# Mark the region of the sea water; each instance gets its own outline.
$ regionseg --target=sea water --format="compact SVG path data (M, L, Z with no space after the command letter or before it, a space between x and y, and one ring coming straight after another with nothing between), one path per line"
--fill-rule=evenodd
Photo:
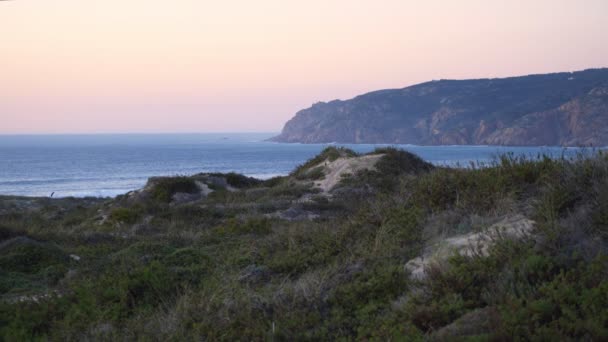
M143 187L150 176L190 175L203 172L235 172L262 179L280 175L285 175L329 145L344 146L359 152L368 152L385 145L361 144L285 144L264 141L277 133L212 133L206 134L118 134L96 135L34 135L0 136L0 195L48 196L52 194L56 197L113 196ZM390 145L409 151L436 165L467 166L471 163L489 163L499 155L509 153L535 158L540 154L555 156L579 154L580 149L555 147L442 146Z

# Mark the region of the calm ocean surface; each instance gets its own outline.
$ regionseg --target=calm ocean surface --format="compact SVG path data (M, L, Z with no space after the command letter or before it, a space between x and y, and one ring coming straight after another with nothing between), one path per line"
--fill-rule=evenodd
M112 135L0 136L0 195L49 196L53 191L57 197L74 196L114 196L142 187L150 176L173 175L189 175L201 172L236 172L259 178L268 178L289 173L295 167L320 152L327 144L282 144L263 141L276 133L243 133L215 134L136 134ZM577 148L545 147L448 146L432 146L392 145L416 153L426 160L439 165L468 164L472 161L489 162L499 154L511 152L517 155L523 154L534 157L541 153L559 156L563 153L570 155L579 152ZM358 144L339 144L360 152L368 152L381 145Z

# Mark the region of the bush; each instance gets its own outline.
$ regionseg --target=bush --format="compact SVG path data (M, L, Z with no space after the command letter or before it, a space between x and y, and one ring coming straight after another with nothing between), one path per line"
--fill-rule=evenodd
M299 177L306 177L304 176L309 170L309 169L325 161L331 162L336 160L341 157L346 158L353 157L357 156L357 153L347 148L341 147L326 147L321 153L307 161L303 164L297 167L291 174L292 176Z
M394 148L378 148L371 154L384 154L383 158L380 159L376 165L377 171L383 174L396 176L402 174L415 174L424 173L433 170L434 166L412 153L402 150Z
M325 175L323 166L319 166L309 170L304 171L295 175L295 178L299 180L317 180L322 179Z
M527 296L513 295L501 308L503 326L501 333L506 337L514 339L530 338L543 340L550 339L563 340L573 338L578 339L605 340L608 336L608 313L606 309L608 299L605 294L608 293L608 282L604 276L597 272L604 268L607 260L603 256L604 260L596 259L592 264L579 266L568 271L563 271L555 275L537 279L538 291Z
M18 232L12 229L0 225L0 242L20 235L25 235L25 233L23 232Z
M264 181L263 182L262 184L267 187L274 187L279 185L283 183L287 178L288 177L281 176L277 176L268 179Z
M271 233L272 224L270 219L266 218L251 218L244 221L244 222L237 219L230 219L225 223L215 228L215 232L221 234L235 234L239 235L244 234L250 234L263 235Z
M190 194L199 192L200 190L193 179L186 177L166 177L164 178L156 179L151 192L154 199L158 200L158 201L167 203L171 201L174 194L179 193L190 193Z
M273 271L279 273L285 273L293 276L301 273L320 265L326 264L340 253L338 242L332 232L325 229L315 228L314 230L293 228L292 230L278 232L278 235L271 236L260 245L257 254L259 257L259 264L266 265Z
M119 223L134 224L138 220L139 216L139 211L135 209L131 208L114 208L110 213L109 218L113 221Z
M225 175L228 184L234 187L239 188L244 188L254 186L260 184L262 181L252 177L248 177L243 175L231 172Z
M52 265L65 264L68 260L68 256L58 247L52 244L40 242L24 237L19 237L8 241L4 244L0 250L0 269L7 271L27 273L36 273Z
M352 280L339 285L333 292L329 298L331 317L329 323L331 330L335 334L332 338L346 337L352 335L356 335L358 339L365 339L376 332L378 325L382 324L385 308L402 293L406 290L407 286L402 267L378 264L380 265L369 265L367 270L355 275Z
M369 154L383 154L376 164L374 170L361 170L356 175L342 178L340 185L345 186L366 187L370 186L376 190L382 192L392 192L398 185L401 177L405 175L415 175L428 172L434 168L431 164L427 163L417 156L411 153L401 150L393 148L377 149Z

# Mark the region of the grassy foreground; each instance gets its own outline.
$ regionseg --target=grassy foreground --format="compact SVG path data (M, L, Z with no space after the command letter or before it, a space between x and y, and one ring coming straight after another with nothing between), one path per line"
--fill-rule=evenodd
M42 199L0 197L0 340L383 340L465 340L469 341L536 340L607 340L608 332L608 156L600 153L574 160L542 158L534 160L504 156L489 167L435 168L403 150L383 149L372 153L382 155L374 168L347 175L329 192L321 192L313 183L325 176L323 165L341 158L358 158L352 151L331 147L287 176L262 181L235 174L203 174L195 176L151 179L145 189L113 199ZM487 253L453 253L426 266L424 277L413 277L405 264L450 237L479 232L513 214L535 221L533 230L521 238L498 237L489 245Z

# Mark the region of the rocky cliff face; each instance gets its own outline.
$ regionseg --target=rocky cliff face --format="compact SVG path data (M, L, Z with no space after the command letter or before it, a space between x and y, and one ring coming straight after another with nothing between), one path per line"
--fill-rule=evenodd
M528 76L498 79L462 80L448 80L434 81L400 89L376 91L345 101L336 100L328 103L318 103L297 113L285 126L281 134L271 140L281 142L324 143L330 142L351 143L390 143L432 145L448 145L455 144L601 146L608 145L608 69L593 69L579 72Z

